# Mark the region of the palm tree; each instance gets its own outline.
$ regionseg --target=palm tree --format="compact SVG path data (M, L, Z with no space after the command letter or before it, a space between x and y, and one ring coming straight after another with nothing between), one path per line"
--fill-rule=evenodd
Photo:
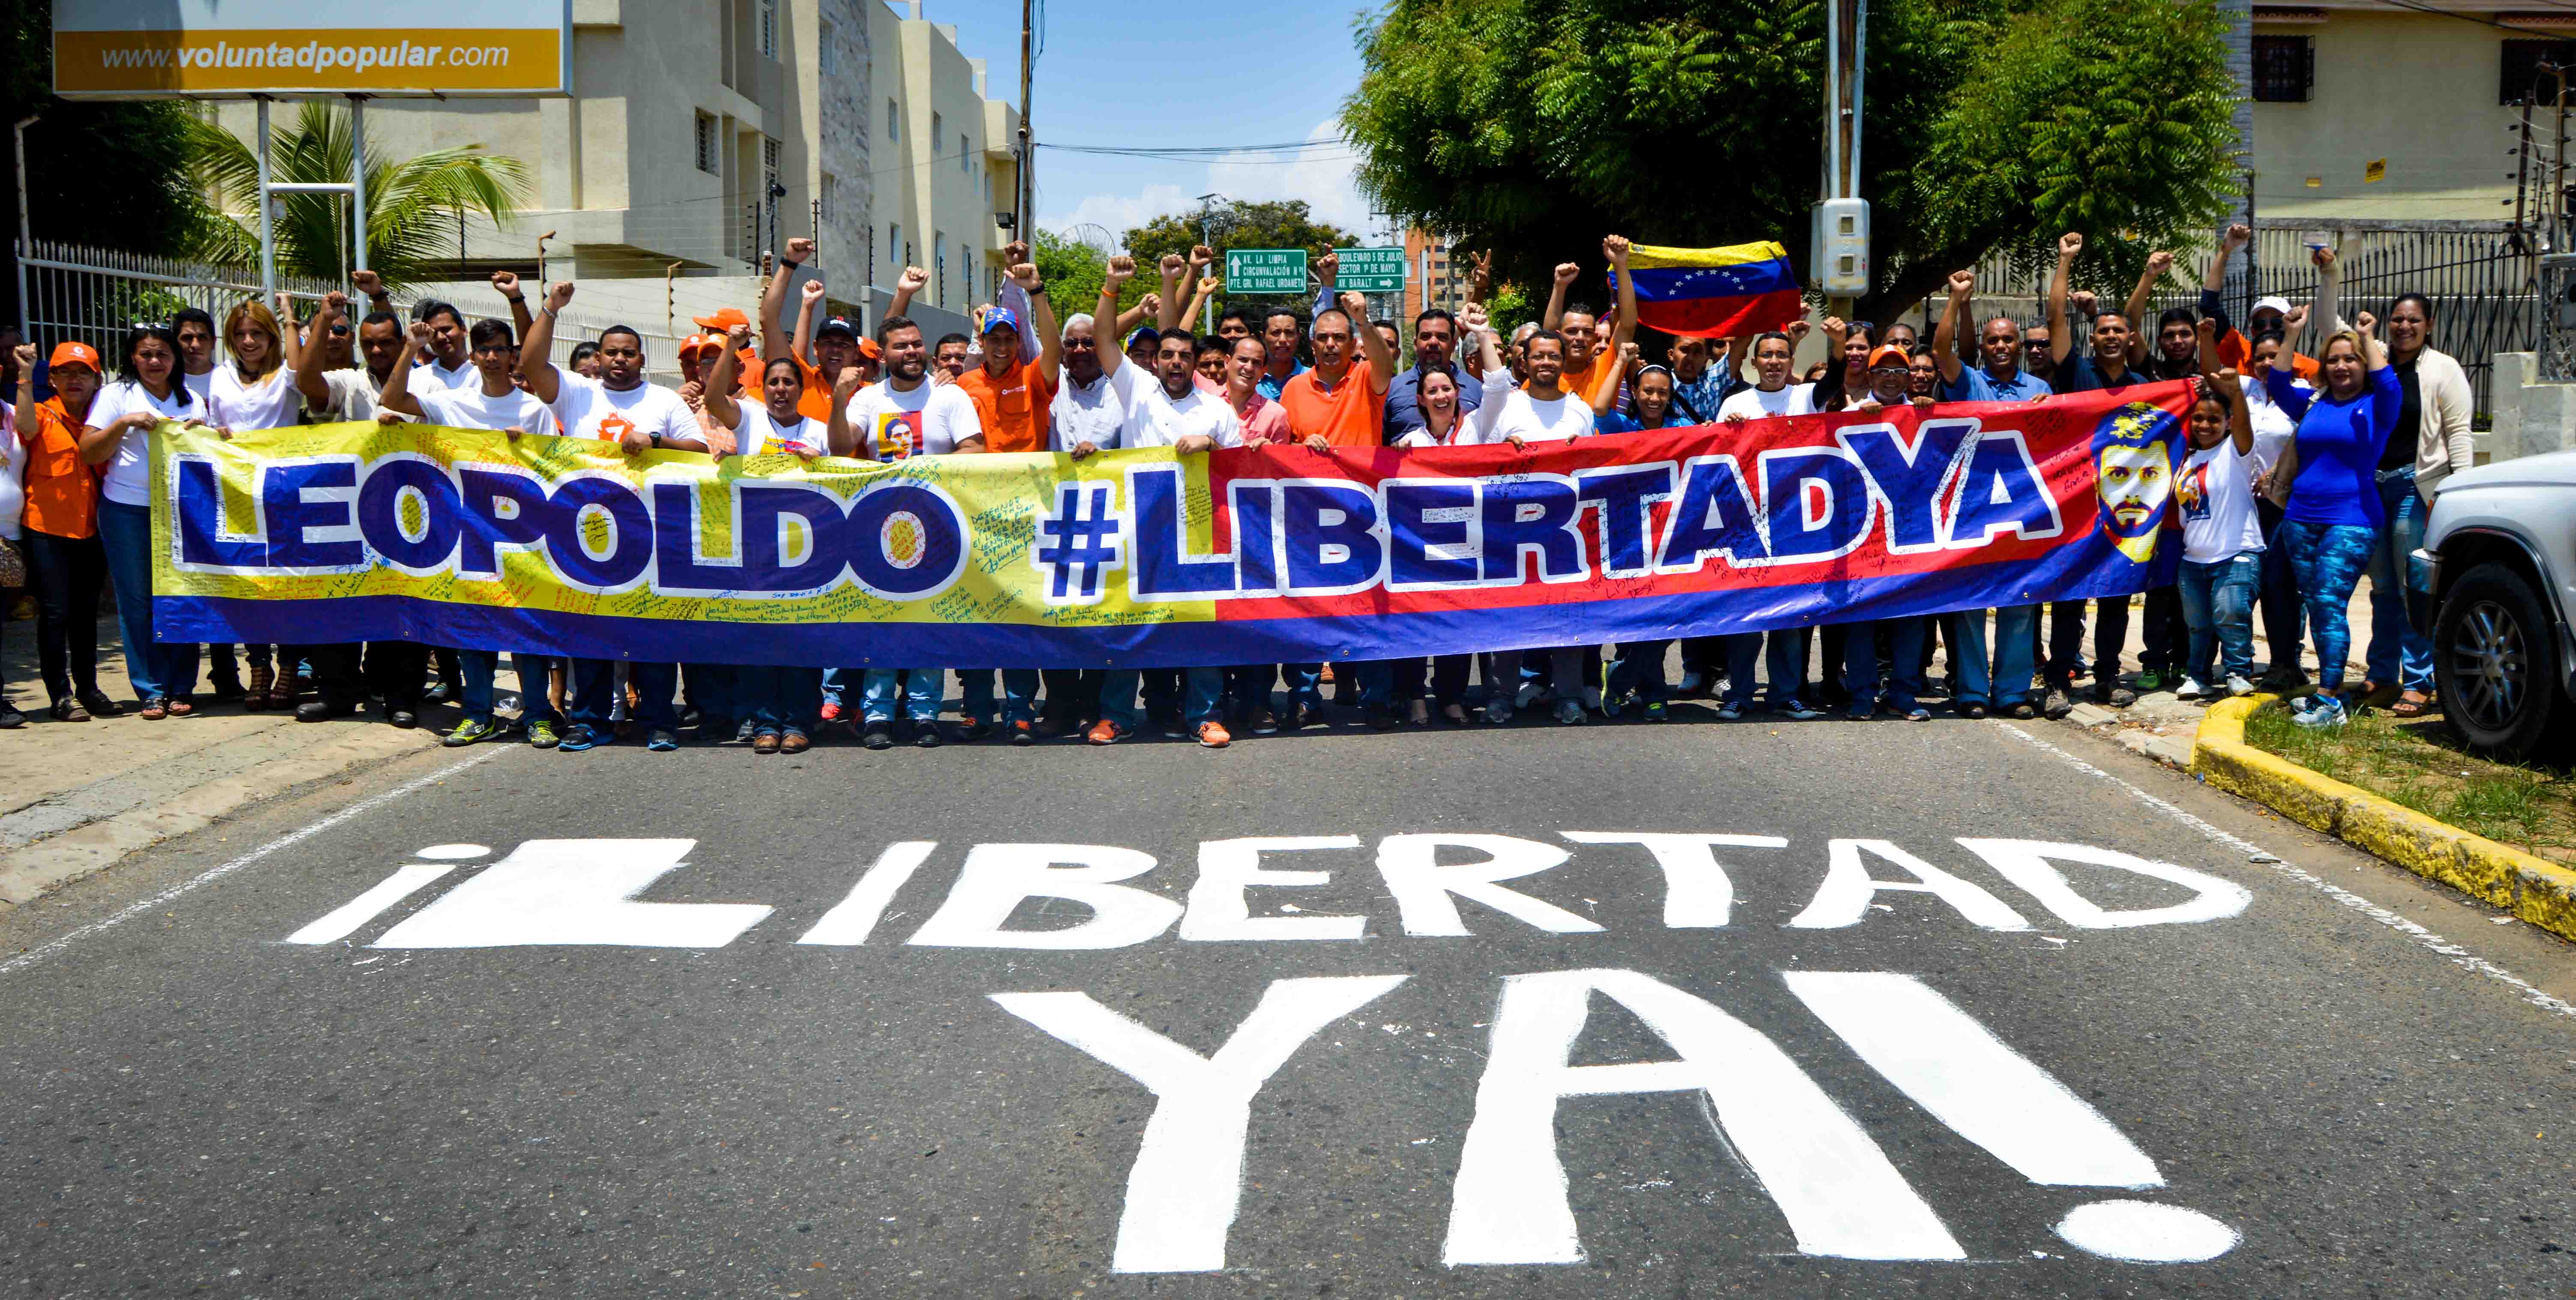
M498 225L514 217L530 192L527 164L474 144L431 151L400 162L386 162L371 144L365 189L368 259L389 287L430 279L454 259L465 217L479 215ZM254 145L202 119L194 127L195 175L219 213L210 223L201 256L221 267L254 268L260 260L256 210L258 167ZM351 267L345 195L291 194L278 197L282 216L273 229L279 272L336 281ZM307 101L290 126L273 128L271 150L272 181L303 183L346 182L355 141L349 113L323 102Z

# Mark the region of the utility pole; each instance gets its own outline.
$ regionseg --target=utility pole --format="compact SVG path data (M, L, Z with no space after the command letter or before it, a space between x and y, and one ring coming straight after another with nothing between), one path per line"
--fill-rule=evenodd
M1015 191L1015 217L1013 231L1016 238L1030 242L1034 253L1034 239L1028 223L1030 210L1033 206L1033 153L1030 114L1033 73L1034 0L1023 0L1023 14L1019 116L1018 181Z
M1825 174L1812 237L1817 285L1828 297L1828 313L1849 319L1856 296L1867 292L1872 282L1869 260L1869 210L1860 193L1865 48L1866 0L1826 0L1828 61L1823 111Z
M1214 249L1212 234L1213 201L1226 197L1217 193L1198 195L1198 201L1202 204L1200 245ZM1213 333L1214 325L1214 299L1212 295L1203 307L1201 331Z

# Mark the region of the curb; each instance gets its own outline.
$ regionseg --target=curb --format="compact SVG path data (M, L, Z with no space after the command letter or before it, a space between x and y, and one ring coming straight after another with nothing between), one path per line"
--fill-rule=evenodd
M2567 939L2576 940L2576 871L2459 829L2371 793L2324 776L2244 743L2244 721L2255 709L2280 697L2259 694L2220 702L2208 708L2196 736L2190 769L2212 786L2264 805L2314 830L2334 836L2377 857L2506 910L2518 918Z

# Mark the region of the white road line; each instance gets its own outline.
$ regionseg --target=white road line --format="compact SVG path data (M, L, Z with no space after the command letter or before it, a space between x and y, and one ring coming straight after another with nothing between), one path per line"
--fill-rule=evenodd
M296 830L149 898L134 903L108 917L76 929L51 942L0 963L0 977L34 966L96 935L163 906L207 884L249 866L266 857L509 751L512 747L494 746L475 756L360 801L303 828Z
M2477 955L2397 913L2280 858L2260 846L2224 830L2015 726L1998 723L2002 730L2029 745L2053 755L2086 774L2119 787L2139 801L2183 823L2210 840L2239 851L2279 873L2317 889L2338 902L2402 934L2418 944L2449 959L2453 964L2508 986L2527 1003L2576 1018L2576 1005L2547 993L2495 963Z

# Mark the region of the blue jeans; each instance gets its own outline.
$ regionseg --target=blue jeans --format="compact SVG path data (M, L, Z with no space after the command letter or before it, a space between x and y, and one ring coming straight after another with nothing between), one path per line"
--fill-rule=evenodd
M907 716L916 723L935 722L944 694L944 670L931 668L911 669L867 669L863 678L863 719L868 724L891 723L899 703Z
M1368 710L1390 707L1395 700L1397 660L1355 662L1349 665L1357 680L1361 705Z
M1123 731L1134 732L1142 725L1143 711L1139 704L1139 690L1142 678L1141 669L1108 669L1099 673L1098 706L1100 719L1116 722Z
M492 723L499 653L482 650L459 650L460 676L460 709L465 720ZM547 694L553 657L513 652L512 658L520 689L521 709L519 720L523 725L560 720Z
M1194 731L1199 724L1219 720L1226 691L1227 669L1207 667L1182 670L1184 690L1182 707L1185 724Z
M1991 653L1988 640L1986 611L1961 611L1950 624L1954 639L1952 650L1959 682L1958 706L1981 705L2005 711L2029 702L2039 609L2037 604L1991 610L1994 622Z
M733 700L746 709L755 726L755 735L809 735L819 712L822 670L808 667L749 665L735 668Z
M2369 562L2371 637L2366 655L2367 675L2375 683L2428 693L2434 688L2434 654L2429 631L2425 596L2412 591L2407 581L2410 555L2421 544L2430 507L2415 489L2415 469L2410 466L2381 473L2378 482L2386 522Z
M2280 535L2287 549L2299 587L2304 596L2319 663L2319 686L2329 691L2341 688L2350 646L2348 604L2378 542L2375 530L2359 525L2327 525L2285 520Z
M1611 693L1616 694L1633 691L1642 703L1660 703L1668 701L1670 692L1665 663L1671 639L1620 644L1618 661L1610 680Z
M1322 663L1279 664L1280 675L1290 692L1289 706L1292 710L1301 703L1321 710L1323 703L1320 687Z
M2222 561L2201 563L2185 560L2180 565L2179 587L2190 632L2190 646L2183 670L2186 676L2205 685L2220 685L2228 675L2251 676L2253 607L2260 589L2262 563L2259 553L2246 552ZM2212 677L2213 654L2218 655L2218 676Z
M612 711L616 701L615 660L572 658L569 671L572 694L567 712L569 722L589 727L603 738L613 735ZM648 730L677 730L678 719L674 700L679 670L675 663L629 663L628 668L640 701L634 721Z
M1851 697L1849 709L1854 716L1865 716L1874 708L1881 678L1881 667L1874 644L1876 630L1884 628L1889 638L1893 663L1886 673L1888 707L1900 714L1911 713L1917 706L1917 696L1922 688L1918 667L1924 635L1924 620L1918 617L1901 617L1851 625L1845 644L1844 684Z
M162 643L155 638L152 619L153 548L150 509L101 499L98 504L98 526L113 587L129 679L138 700L186 699L196 687L199 652L197 643Z
M960 711L962 719L969 722L978 721L990 722L996 719L995 669L957 669L956 674L959 681L961 694Z
M1037 714L1036 702L1040 693L1041 680L1040 669L1005 669L1000 672L1004 706L1003 720L1005 724L1023 721L1035 722Z
M863 680L866 670L854 668L825 668L821 674L821 688L823 699L829 703L847 707L849 692L854 688L863 688Z
M1762 661L1769 685L1768 702L1776 712L1802 702L1808 646L1808 629L1776 629L1766 633L1733 634L1723 637L1728 685L1722 702L1741 709L1751 706L1756 684L1755 667L1757 655Z
M735 665L682 664L685 699L700 711L702 735L712 736L722 730L721 739L731 739L733 734L730 724L751 716L753 706L740 690L741 675L745 670Z

